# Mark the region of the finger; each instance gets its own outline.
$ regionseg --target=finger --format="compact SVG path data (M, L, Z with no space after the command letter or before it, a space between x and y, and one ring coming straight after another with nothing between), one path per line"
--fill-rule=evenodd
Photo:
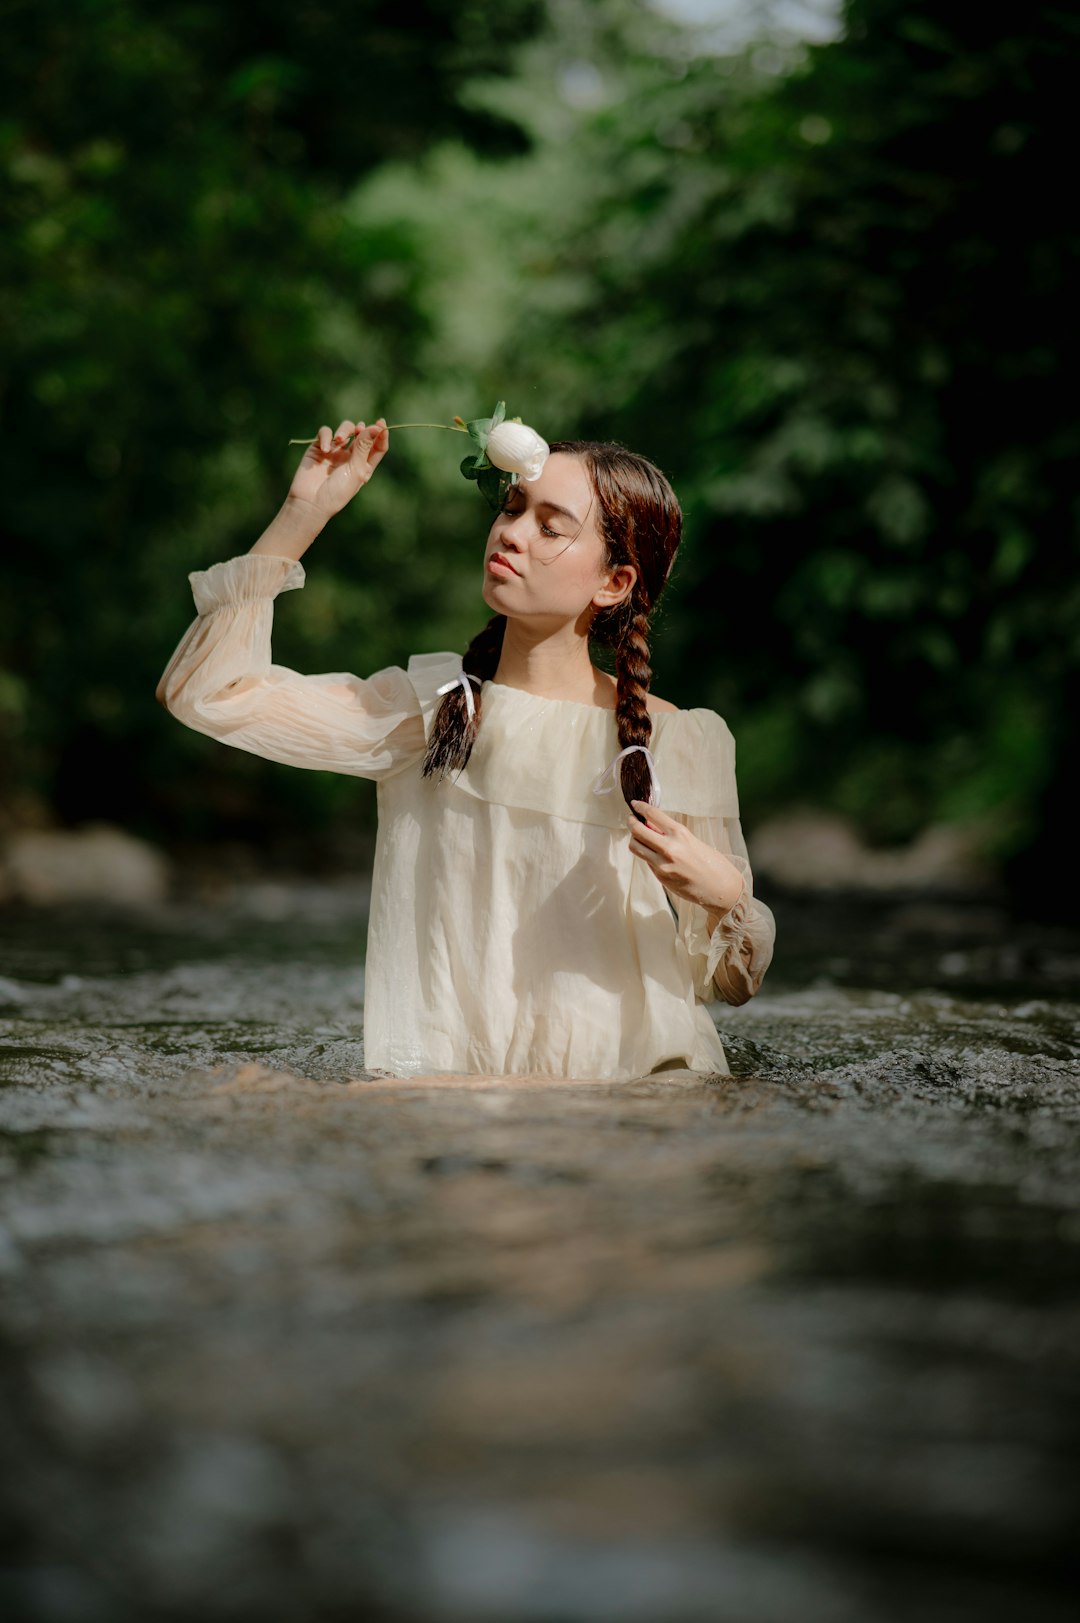
M325 455L330 452L332 444L332 436L331 431L328 425L324 425L320 427L317 437L319 448Z
M359 460L368 472L373 472L390 448L390 431L381 416L378 421L361 430L357 436L356 449Z
M374 469L382 459L389 448L389 431L383 419L379 419L377 424L373 425L370 430L373 436L367 447L367 461L370 468Z
M640 842L632 838L629 843L629 848L632 853L645 859L653 867L659 859L659 854Z
M670 815L648 802L635 800L630 803L634 810L639 812L647 818L651 826L665 833L672 833L679 826Z
M658 854L666 849L665 843L666 837L663 833L640 821L635 817L629 817L627 823L633 837L647 844Z
M346 419L341 422L334 437L335 443L344 443L345 440L356 431L356 425L350 420Z
M360 419L356 421L352 428L351 436L346 440L346 445L355 463L364 461L373 438L377 431L373 426L365 424L364 420Z

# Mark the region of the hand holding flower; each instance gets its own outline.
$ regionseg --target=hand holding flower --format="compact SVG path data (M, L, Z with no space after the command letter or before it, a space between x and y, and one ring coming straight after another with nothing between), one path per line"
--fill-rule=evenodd
M343 420L334 435L325 424L304 453L289 490L289 500L310 504L325 520L340 511L372 476L389 447L389 430L381 417L372 425Z
M372 429L345 421L333 438L324 426L313 440L295 439L288 443L309 446L289 496L310 502L317 491L319 508L328 515L339 510L371 475L388 446L388 429L435 428L466 433L478 448L461 462L461 473L476 484L493 508L501 508L508 487L522 478L529 483L539 478L549 453L547 442L519 418L505 420L505 403L500 401L491 417L466 421L456 415L451 424L415 422L387 425L382 417ZM348 470L348 478L335 480L337 473ZM371 440L377 428L386 439Z

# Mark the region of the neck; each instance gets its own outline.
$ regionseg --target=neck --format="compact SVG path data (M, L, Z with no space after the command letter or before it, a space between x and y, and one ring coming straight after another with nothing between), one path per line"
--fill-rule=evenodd
M597 695L611 686L610 680L595 669L590 658L584 616L579 623L564 625L553 631L519 620L507 619L499 662L493 679L494 683L521 689L542 697L574 700L584 703L597 703Z

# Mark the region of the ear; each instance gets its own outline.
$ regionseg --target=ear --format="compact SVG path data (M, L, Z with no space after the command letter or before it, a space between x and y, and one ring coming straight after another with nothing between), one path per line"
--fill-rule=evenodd
M595 593L591 601L597 609L609 609L625 601L632 593L638 580L638 571L633 565L625 564L616 567L610 574L606 584Z

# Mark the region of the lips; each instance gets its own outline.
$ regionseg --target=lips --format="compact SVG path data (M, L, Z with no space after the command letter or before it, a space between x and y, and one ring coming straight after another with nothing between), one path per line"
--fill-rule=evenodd
M504 555L495 552L488 560L488 567L490 571L500 574L511 573L515 575L519 573Z

